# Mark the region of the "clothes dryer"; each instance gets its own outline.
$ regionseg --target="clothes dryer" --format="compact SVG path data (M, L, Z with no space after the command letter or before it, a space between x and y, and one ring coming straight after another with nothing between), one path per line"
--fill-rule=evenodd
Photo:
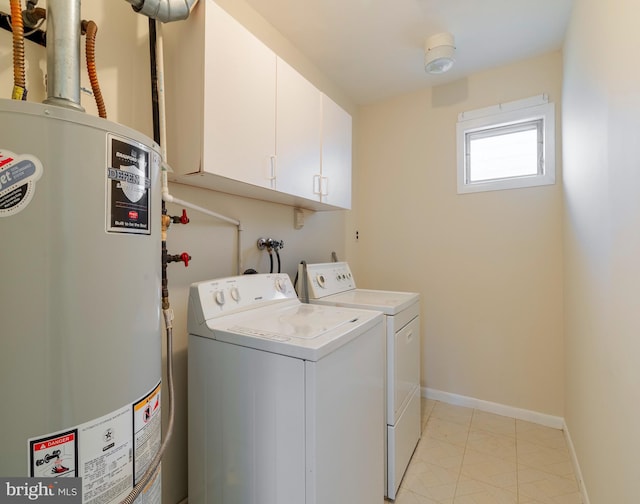
M385 448L384 452L385 470L385 496L394 499L421 434L420 367L420 310L418 293L362 289L358 288L349 266L345 261L332 263L306 264L299 265L299 298L311 304L376 310L384 313L386 338L385 411Z
M331 503L368 504L381 501L384 479L382 424L369 421L381 416L384 408L384 321L381 312L305 304L299 301L287 274L261 274L212 280L193 284L190 289L188 324L189 334L188 362L189 416L189 499L192 504L311 504Z

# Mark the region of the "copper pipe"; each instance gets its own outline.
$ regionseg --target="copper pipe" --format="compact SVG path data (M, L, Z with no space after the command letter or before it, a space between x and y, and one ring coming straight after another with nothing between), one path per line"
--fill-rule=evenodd
M13 57L14 85L12 95L12 99L21 100L26 100L27 91L25 81L25 67L24 63L25 59L24 50L24 30L22 17L21 0L10 0L11 18L13 37Z
M86 60L88 73L92 89L100 117L103 118L107 118L106 108L104 102L98 80L95 59L95 41L98 28L94 21L87 21L83 20L81 24L82 33L86 35Z

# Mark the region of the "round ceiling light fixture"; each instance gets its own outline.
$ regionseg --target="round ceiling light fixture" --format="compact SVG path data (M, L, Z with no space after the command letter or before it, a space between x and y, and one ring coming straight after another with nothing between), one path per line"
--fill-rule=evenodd
M426 73L435 74L441 74L447 72L453 65L455 61L454 56L455 49L454 40L454 36L450 33L442 33L431 36L425 41L425 56L424 65Z

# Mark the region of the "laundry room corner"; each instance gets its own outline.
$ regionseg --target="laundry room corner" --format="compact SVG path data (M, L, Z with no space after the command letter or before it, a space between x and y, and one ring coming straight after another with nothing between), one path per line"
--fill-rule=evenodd
M456 120L464 112L545 92L556 105L556 165L560 168L560 109L563 54L555 52L474 74L460 81L407 94L360 108L356 141L360 235L356 256L359 282L364 286L384 285L391 289L422 292L422 387L429 388L555 416L563 417L564 391L562 319L562 191L560 185L470 194L456 194Z

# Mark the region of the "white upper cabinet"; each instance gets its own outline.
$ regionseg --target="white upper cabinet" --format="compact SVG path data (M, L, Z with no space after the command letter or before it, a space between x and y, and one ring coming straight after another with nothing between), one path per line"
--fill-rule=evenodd
M322 131L321 154L321 177L320 181L321 199L324 203L344 208L351 208L352 128L352 119L350 115L325 95L322 95Z
M165 81L168 162L173 170L170 180L229 193L316 210L350 208L351 192L351 117L213 1L198 2L188 21L164 25Z
M275 153L276 104L274 98L276 94L276 57L273 52L213 2L204 2L209 11L206 17L203 109L204 113L202 169L219 175L264 187L272 187L272 157Z
M321 153L321 92L279 57L277 63L277 93L276 97L277 109L276 132L276 190L319 201L318 195L314 193L314 177L321 173L320 159Z

